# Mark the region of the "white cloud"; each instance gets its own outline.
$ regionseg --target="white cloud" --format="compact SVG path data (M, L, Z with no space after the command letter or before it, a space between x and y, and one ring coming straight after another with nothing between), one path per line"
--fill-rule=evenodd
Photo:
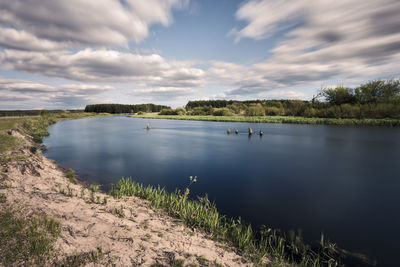
M84 46L88 45L95 46L126 46L129 41L140 42L148 36L151 24L159 24L167 26L172 22L172 9L186 7L188 2L184 0L148 0L144 1L128 0L121 1L117 0L43 0L39 3L34 0L0 0L0 23L14 29L3 30L2 44L8 47L15 47L13 40L17 39L18 49L32 49L32 44L28 43L24 47L22 40L34 40L37 44L39 49L63 47L67 44L71 46Z
M26 51L22 51L7 49L0 53L0 61L4 66L14 70L22 71L55 77L60 77L73 80L99 82L135 82L137 86L176 87L197 87L205 85L204 77L205 73L202 69L192 67L193 63L180 61L168 61L156 54L148 55L141 55L121 52L113 50L94 50L89 48L75 53L64 51L38 52Z
M101 93L115 90L115 88L110 86L83 84L66 84L57 86L48 84L29 81L4 79L0 77L0 104L2 105L9 106L11 101L23 102L23 108L34 108L43 107L63 108L67 107L72 108L82 108L89 102L97 101L97 95Z
M240 7L236 14L236 19L246 21L247 25L240 29L234 28L230 33L236 36L236 42L243 38L251 38L257 40L264 39L284 33L283 37L271 51L273 56L263 62L249 66L235 66L217 63L211 69L211 74L235 88L227 91L228 94L249 95L255 95L262 91L268 91L275 88L303 86L317 86L328 80L339 80L345 83L363 82L367 80L379 78L390 78L397 75L400 67L400 21L398 17L400 10L400 2L395 0L384 0L380 1L370 0L361 1L349 0L338 1L334 0L319 1L305 0L292 1L288 0L255 0L247 2ZM236 77L229 80L229 76Z

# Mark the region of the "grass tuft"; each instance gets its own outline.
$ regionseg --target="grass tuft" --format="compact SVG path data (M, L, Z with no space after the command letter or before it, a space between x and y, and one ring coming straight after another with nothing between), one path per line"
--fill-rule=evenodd
M72 266L70 267L80 266L84 266L90 263L99 263L99 262L104 256L103 252L102 252L101 248L97 248L96 250L88 252L85 252L68 256L60 262L56 263L55 266L60 266L67 267Z
M73 170L69 170L65 175L66 179L67 177L69 181L70 182L74 184L77 184L77 175Z
M300 235L291 234L287 235L276 230L265 227L260 231L254 231L249 223L248 225L240 219L236 219L228 218L219 214L215 204L210 202L207 196L201 197L196 200L188 199L188 187L185 191L176 190L169 194L165 189L160 187L146 186L135 182L130 178L123 178L115 185L113 185L109 193L113 197L118 198L125 196L136 196L143 199L149 200L154 207L163 209L170 215L180 219L188 226L201 229L210 234L215 238L220 240L225 241L238 248L242 255L257 264L261 264L266 257L281 261L308 266L310 265L317 266L341 266L348 255L342 250L338 248L334 244L327 241L323 242L312 247L304 243ZM194 178L189 181L193 182Z
M0 211L0 261L5 265L41 265L45 264L53 251L53 245L59 236L61 231L60 223L59 222L44 215L34 215L28 218L23 217L14 209L9 208Z

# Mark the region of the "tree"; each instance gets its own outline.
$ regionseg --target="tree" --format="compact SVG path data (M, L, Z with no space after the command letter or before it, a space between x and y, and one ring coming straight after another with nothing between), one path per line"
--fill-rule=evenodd
M354 103L355 101L354 91L353 89L341 86L339 86L335 88L325 88L320 91L320 95L324 97L328 102L334 105L339 105L347 103Z

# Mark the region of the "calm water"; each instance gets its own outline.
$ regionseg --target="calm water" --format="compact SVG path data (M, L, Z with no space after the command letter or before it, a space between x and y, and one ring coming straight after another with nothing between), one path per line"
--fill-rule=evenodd
M56 160L62 165L74 169L85 181L104 184L115 183L122 177L132 176L136 181L148 184L165 186L168 190L186 187L190 175L200 177L191 189L192 196L208 194L216 203L222 213L236 217L240 216L254 225L266 225L284 230L301 229L306 240L313 241L319 240L321 232L342 247L353 251L365 253L376 258L380 265L393 265L398 262L398 252L400 237L400 174L400 129L356 128L305 125L232 123L137 119L118 116L110 117L62 121L50 127L50 136L43 141L48 148L46 156ZM249 126L256 131L263 129L264 137L254 135L250 139L246 132ZM227 135L226 128L239 129L240 133ZM152 130L144 130L147 124L151 124Z

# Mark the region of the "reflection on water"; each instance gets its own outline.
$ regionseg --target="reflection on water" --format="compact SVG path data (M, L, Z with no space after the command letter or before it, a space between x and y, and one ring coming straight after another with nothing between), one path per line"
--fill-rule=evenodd
M266 225L284 230L301 229L306 240L318 240L321 232L346 249L366 253L377 258L380 264L394 264L398 241L400 237L399 223L400 183L397 171L400 155L400 129L356 128L304 125L234 123L134 119L118 116L110 117L63 121L50 127L51 136L44 140L48 149L45 155L56 160L61 164L74 169L86 181L104 184L115 183L123 176L132 176L136 181L154 185L160 184L171 191L177 188L185 188L190 175L199 176L199 181L191 189L192 196L208 194L211 200L215 200L222 213L236 217L240 216L254 225ZM226 134L227 128L239 130L239 134ZM254 133L250 138L247 131L252 126ZM265 134L261 137L256 134L261 128ZM152 130L144 129L148 123Z

